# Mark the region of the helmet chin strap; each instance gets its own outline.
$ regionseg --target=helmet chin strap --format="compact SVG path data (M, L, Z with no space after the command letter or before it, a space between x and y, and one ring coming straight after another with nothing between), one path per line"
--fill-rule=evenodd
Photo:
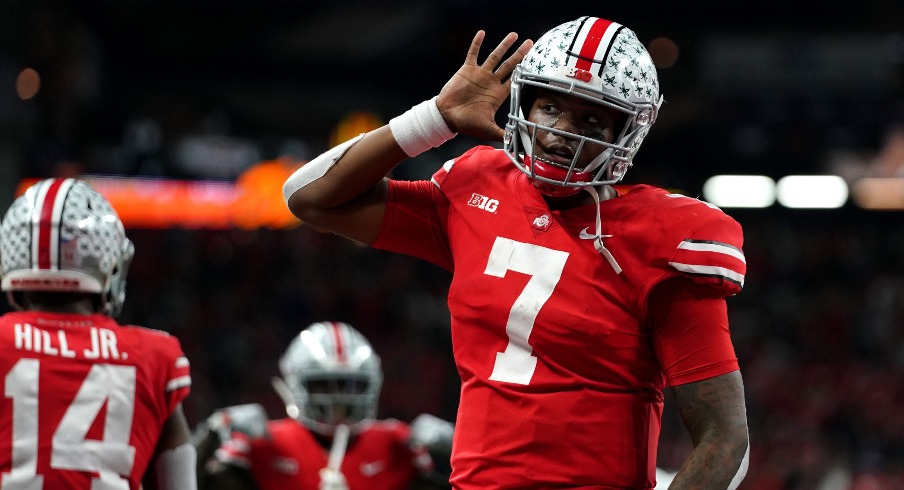
M594 246L597 251L606 258L616 273L619 274L623 271L614 257L608 249L604 246L602 239L603 238L601 224L601 219L600 200L599 193L595 187L591 186L587 186L582 188L590 193L594 200L596 209L596 232L594 240Z
M575 168L575 172L584 173L588 174L589 178L596 178L590 174L597 172L600 166L610 158L614 152L614 148L608 147L593 159L582 169ZM522 150L523 154L535 162L533 143L529 135L529 131L519 125L516 132L521 142ZM523 117L523 113L519 110L519 116ZM539 129L535 127L533 130L535 132Z

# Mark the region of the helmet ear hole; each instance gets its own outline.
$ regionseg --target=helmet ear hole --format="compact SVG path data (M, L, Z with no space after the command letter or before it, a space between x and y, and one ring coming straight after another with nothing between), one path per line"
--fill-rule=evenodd
M528 118L534 103L536 101L538 94L538 89L531 85L527 85L522 88L520 106L522 114L525 118Z
M618 112L613 126L616 130L621 132L621 135L617 132L613 135L617 140L623 138L635 130L637 126L636 122L632 120L632 116L626 113Z

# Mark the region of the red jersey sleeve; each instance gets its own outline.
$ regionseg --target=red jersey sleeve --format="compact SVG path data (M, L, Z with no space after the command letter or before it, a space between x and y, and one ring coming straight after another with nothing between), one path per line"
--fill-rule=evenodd
M171 414L179 404L189 395L191 386L190 363L188 359L183 352L179 340L173 336L165 334L163 349L169 352L164 358L169 364L167 367L167 379L165 387L165 397L167 401L167 405L168 413Z
M658 285L650 298L650 321L655 352L665 374L668 385L673 386L698 381L737 370L739 366L730 337L726 300L719 291L687 278L674 278Z
M722 291L724 295L733 295L739 293L743 287L746 270L746 261L742 251L743 235L741 227L735 220L720 212L715 219L710 220L679 242L669 262L671 267L701 284L708 285Z
M134 336L132 341L137 345L141 345L145 350L142 357L149 373L159 373L152 376L154 380L152 389L156 391L162 388L161 409L165 410L165 418L169 417L180 403L189 395L191 386L190 363L183 351L178 338L164 331L137 326L131 325L122 327Z
M406 254L426 260L448 270L454 268L445 225L447 219L449 203L433 181L400 181L390 180L386 209L382 226L377 238L372 245L375 248Z

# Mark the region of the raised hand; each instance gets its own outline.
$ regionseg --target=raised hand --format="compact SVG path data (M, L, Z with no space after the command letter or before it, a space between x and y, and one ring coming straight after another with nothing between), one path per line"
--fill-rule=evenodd
M503 61L504 56L518 38L516 32L509 33L487 57L482 64L478 64L478 56L486 32L481 30L476 33L467 54L464 63L442 89L437 99L437 106L450 129L455 132L486 140L501 141L505 131L495 123L495 115L502 104L508 97L511 83L510 77L516 66L528 52L533 44L531 40L526 40L507 58Z

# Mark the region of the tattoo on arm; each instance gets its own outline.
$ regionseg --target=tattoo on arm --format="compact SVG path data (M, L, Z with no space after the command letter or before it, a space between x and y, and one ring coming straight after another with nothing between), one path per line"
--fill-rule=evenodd
M740 372L736 371L716 377L675 387L673 391L681 417L691 437L695 449L679 472L670 489L725 489L735 476L748 447L746 409L744 400L743 385Z

